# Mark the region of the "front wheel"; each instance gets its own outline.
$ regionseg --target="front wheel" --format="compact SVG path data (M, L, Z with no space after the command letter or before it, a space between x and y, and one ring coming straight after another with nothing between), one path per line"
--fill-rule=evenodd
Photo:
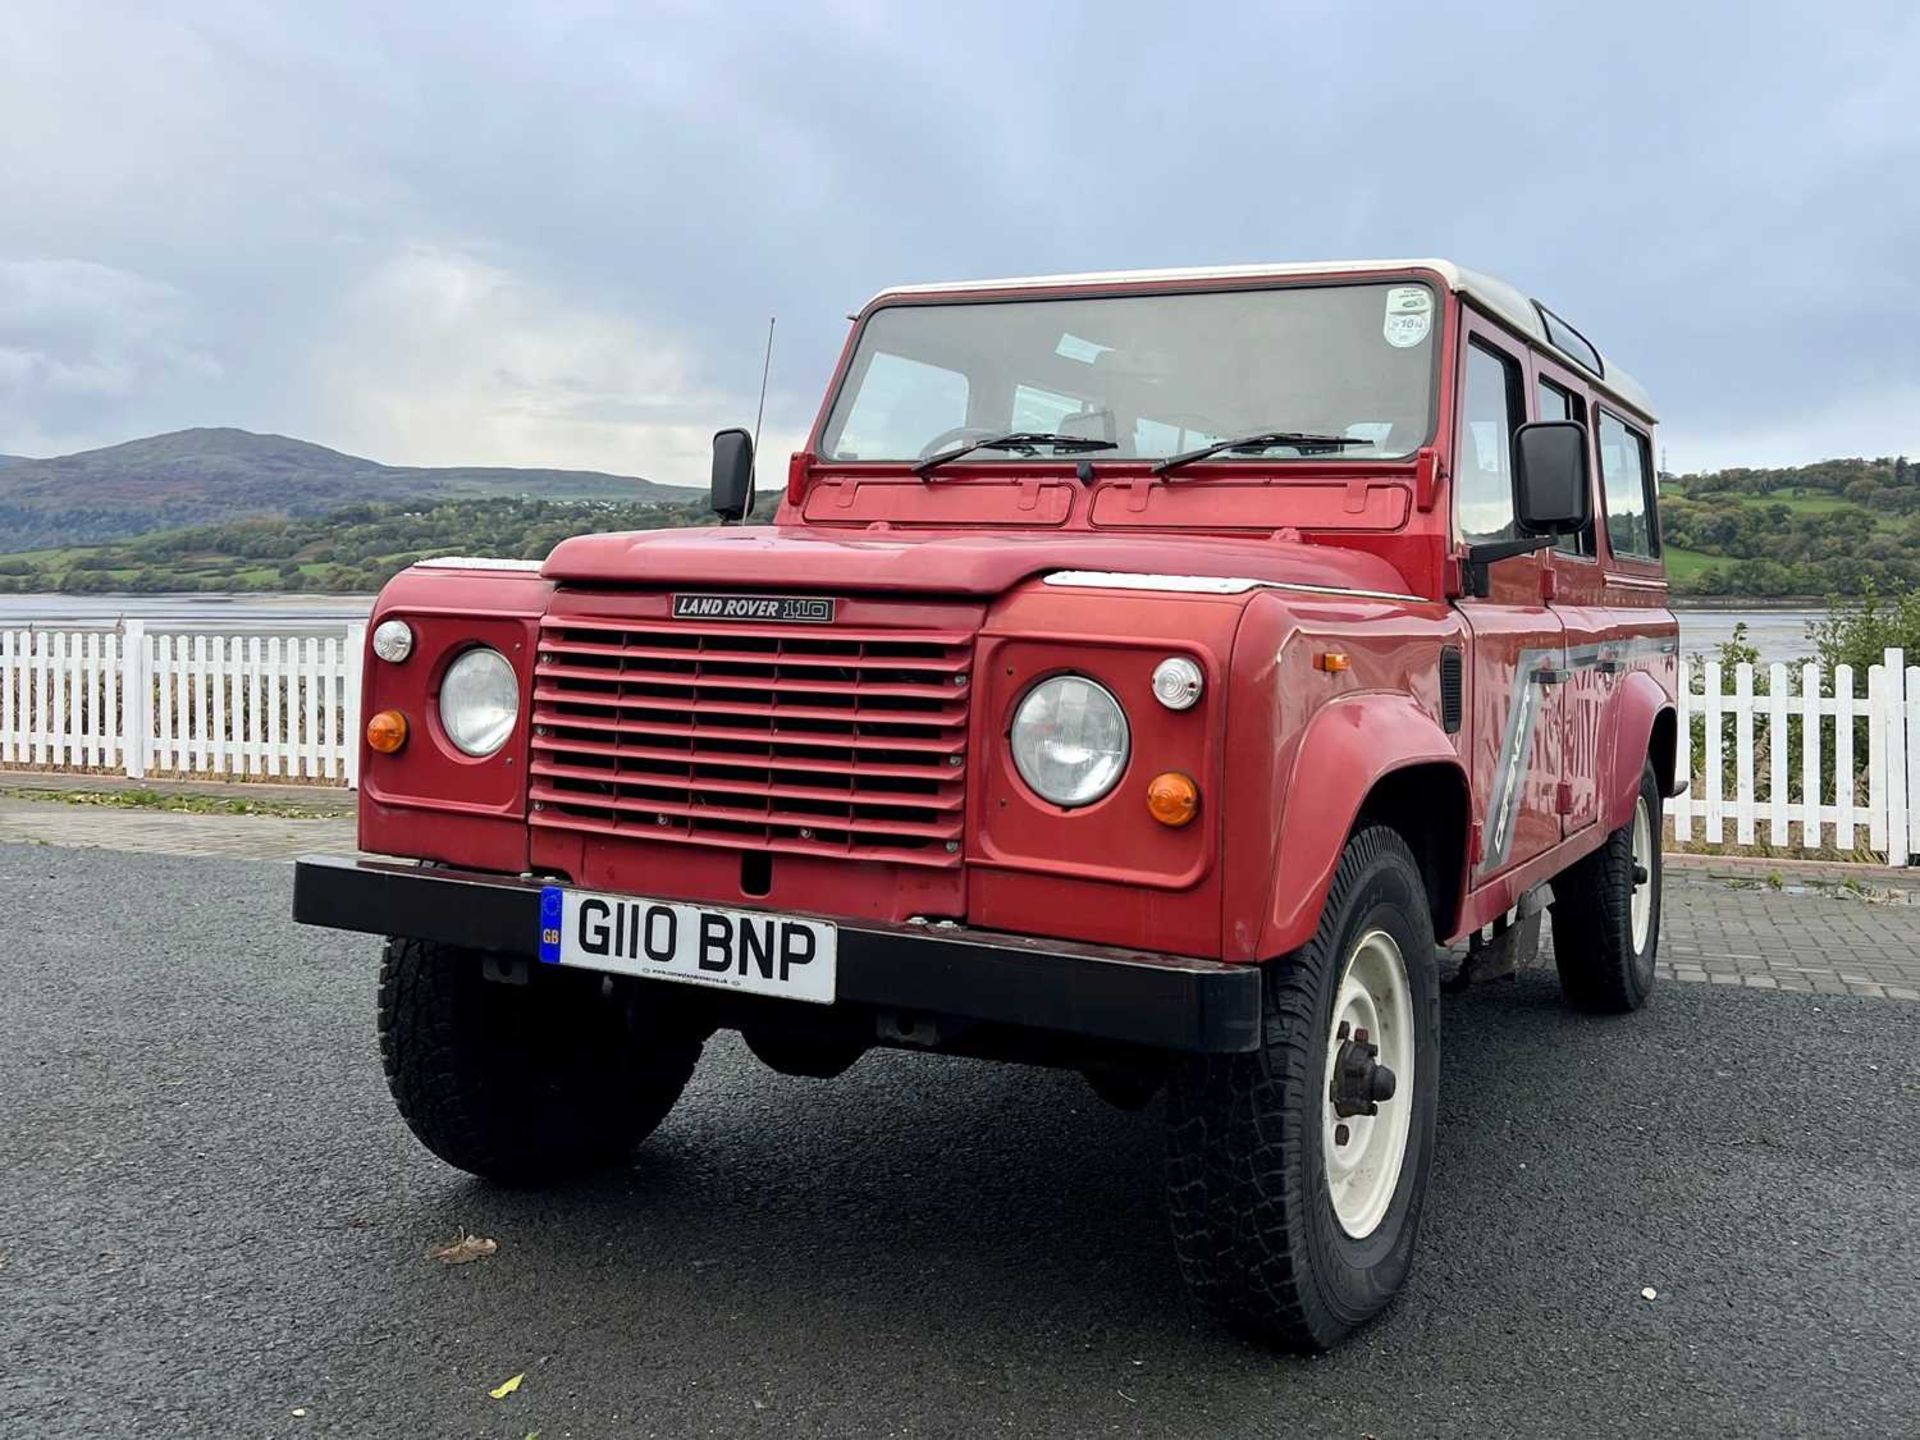
M1627 824L1612 832L1602 846L1553 879L1553 937L1556 963L1564 997L1574 1008L1594 1013L1628 1013L1643 1006L1654 984L1661 909L1661 796L1656 774L1650 762L1644 766L1634 810Z
M1178 1067L1168 1086L1170 1209L1178 1258L1191 1290L1223 1320L1256 1338L1300 1350L1325 1350L1387 1305L1409 1273L1432 1158L1439 1065L1439 994L1427 891L1412 854L1396 831L1373 826L1348 841L1312 941L1264 969L1262 1045L1248 1054L1194 1059Z
M383 958L379 997L379 1036L387 1077L399 1111L418 1139L442 1160L469 1173L508 1184L536 1186L621 1160L660 1123L677 1100L703 1047L703 1033L658 985L610 985L595 973L536 966L523 985L486 980L480 952L400 937L389 941Z

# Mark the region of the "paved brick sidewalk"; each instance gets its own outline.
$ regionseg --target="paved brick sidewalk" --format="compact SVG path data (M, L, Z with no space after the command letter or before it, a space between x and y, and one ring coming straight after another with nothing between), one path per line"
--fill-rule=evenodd
M1867 882L1868 897L1842 887L1786 883L1778 890L1764 881L1732 880L1669 869L1666 875L1660 969L1668 978L1760 988L1920 1000L1920 906L1910 892L1877 890Z
M1861 995L1920 1002L1920 891L1887 888L1874 879L1865 880L1863 893L1847 889L1840 875L1830 884L1783 880L1778 889L1763 878L1729 878L1675 865L1667 869L1660 972L1667 979L1793 991ZM0 841L285 861L307 852L350 853L356 848L352 818L309 819L218 815L73 805L60 802L0 798ZM1543 947L1542 963L1551 965L1551 944Z
M71 804L64 802L0 798L0 843L31 843L156 853L286 861L307 852L352 852L355 848L355 822L352 818L296 819L259 815L224 815Z

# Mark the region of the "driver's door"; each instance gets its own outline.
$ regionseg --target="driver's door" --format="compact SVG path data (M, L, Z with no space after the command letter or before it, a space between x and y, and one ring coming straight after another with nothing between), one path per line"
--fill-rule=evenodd
M1492 563L1487 596L1462 598L1457 606L1473 637L1465 738L1480 831L1473 880L1476 885L1551 849L1561 838L1562 734L1566 655L1562 623L1548 601L1549 552L1535 552ZM1455 539L1459 545L1514 537L1512 435L1526 417L1526 368L1516 346L1469 312L1463 327L1453 484Z

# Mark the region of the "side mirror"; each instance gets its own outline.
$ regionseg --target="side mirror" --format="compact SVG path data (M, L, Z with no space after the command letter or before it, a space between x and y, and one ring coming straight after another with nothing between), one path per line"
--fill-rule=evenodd
M754 499L753 486L753 442L749 432L741 427L720 430L713 437L710 501L711 508L724 522L740 522L751 511Z
M1568 420L1531 422L1518 427L1513 438L1514 473L1513 482L1515 515L1521 532L1531 535L1564 535L1582 532L1592 520L1588 432L1584 423Z

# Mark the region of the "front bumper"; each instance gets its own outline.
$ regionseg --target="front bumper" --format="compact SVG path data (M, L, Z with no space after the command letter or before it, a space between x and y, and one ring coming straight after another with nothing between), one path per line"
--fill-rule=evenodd
M961 1019L1178 1051L1224 1053L1255 1049L1260 1035L1260 973L1256 967L950 928L835 922L839 930L837 1004ZM293 917L299 923L388 936L403 936L516 956L536 956L541 881L389 861L312 856L296 862Z

